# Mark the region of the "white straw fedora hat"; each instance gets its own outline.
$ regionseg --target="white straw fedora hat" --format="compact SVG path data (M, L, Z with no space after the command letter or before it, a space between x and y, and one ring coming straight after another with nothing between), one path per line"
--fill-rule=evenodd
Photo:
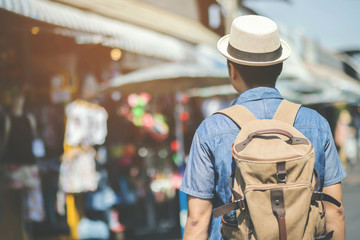
M291 51L288 45L280 39L278 28L275 22L268 18L256 15L247 15L238 17L233 20L229 34L223 37L218 41L217 46L218 50L228 59L233 62L240 64L252 66L264 66L273 65L284 61L290 56Z

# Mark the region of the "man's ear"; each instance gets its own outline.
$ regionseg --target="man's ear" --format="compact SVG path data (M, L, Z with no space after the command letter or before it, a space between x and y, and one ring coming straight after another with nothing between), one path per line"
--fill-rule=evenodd
M238 73L238 72L232 63L229 60L228 65L229 76L232 81L236 80Z
M245 90L249 89L247 85L246 85L239 72L233 63L229 61L228 64L229 77L232 85L237 92L240 93L244 92Z

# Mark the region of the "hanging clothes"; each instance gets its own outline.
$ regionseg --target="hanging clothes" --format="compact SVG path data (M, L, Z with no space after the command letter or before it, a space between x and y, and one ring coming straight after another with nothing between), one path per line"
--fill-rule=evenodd
M60 189L66 193L66 200L67 217L68 224L71 230L71 237L77 239L80 237L83 239L87 236L81 236L87 229L88 224L83 225L84 222L79 222L83 216L82 212L84 211L83 206L76 205L75 196L85 196L80 194L97 190L100 176L96 168L96 151L93 145L103 145L107 134L107 121L108 115L106 111L103 107L81 100L76 100L66 106L65 112L66 116L66 124L64 140L64 152L62 155L59 176ZM91 236L97 238L96 235L91 234ZM97 232L102 231L98 229Z
M17 116L13 115L9 115L10 123L10 127L7 141L7 145L4 151L3 163L9 164L20 165L24 165L35 164L35 159L34 155L32 151L32 145L34 136L33 135L33 130L30 121L29 117L26 115Z
M107 121L108 115L106 111L103 107L80 100L77 100L67 105L66 110L65 109L67 118L64 143L73 146L79 146L100 145L104 143L107 133Z
M59 183L62 190L67 193L78 193L90 191L94 191L97 189L100 176L96 170L96 166L95 157L96 152L93 148L83 149L74 149L63 154L62 157L60 168Z
M4 135L3 144L3 154L1 160L1 168L2 180L1 184L2 192L1 200L3 212L3 217L0 222L0 239L15 239L24 240L29 238L29 234L25 224L30 221L42 221L45 215L43 205L41 190L41 183L39 169L36 163L36 159L33 153L33 143L35 128L30 116L25 114L17 115L10 114L5 117Z

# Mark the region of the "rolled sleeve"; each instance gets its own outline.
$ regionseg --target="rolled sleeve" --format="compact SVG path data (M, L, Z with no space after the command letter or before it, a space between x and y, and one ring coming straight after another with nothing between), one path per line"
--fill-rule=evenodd
M185 193L192 196L205 199L210 199L214 197L214 168L213 164L211 160L211 156L204 145L201 141L199 135L195 133L191 147L182 183L180 190Z
M339 158L337 150L331 133L329 129L329 131L328 138L325 147L325 171L324 182L324 186L329 186L337 183L343 180L346 176L347 175Z

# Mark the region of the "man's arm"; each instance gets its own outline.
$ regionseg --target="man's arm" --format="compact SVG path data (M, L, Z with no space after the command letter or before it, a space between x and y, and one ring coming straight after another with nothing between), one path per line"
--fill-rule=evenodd
M202 199L194 197L189 195L188 198L188 215L186 224L184 234L183 240L194 240L192 239L200 240L206 240L208 237L208 229L211 215L212 211L212 204L211 200L207 199Z
M342 204L341 207L337 207L337 206L331 203L324 201L325 208L326 212L325 216L326 220L326 229L328 232L334 230L333 240L345 240L345 215L342 200L342 189L341 182L339 182L339 183L325 187L323 188L323 192L333 197L337 200Z

